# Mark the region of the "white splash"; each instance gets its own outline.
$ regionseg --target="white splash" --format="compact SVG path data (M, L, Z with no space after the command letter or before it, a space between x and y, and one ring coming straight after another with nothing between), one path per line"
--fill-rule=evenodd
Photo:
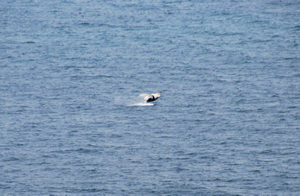
M128 105L129 106L153 106L155 105L151 103L147 103L141 102L143 103L139 103Z

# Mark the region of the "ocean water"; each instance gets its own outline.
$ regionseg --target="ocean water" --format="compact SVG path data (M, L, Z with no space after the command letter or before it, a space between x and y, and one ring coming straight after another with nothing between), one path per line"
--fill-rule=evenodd
M46 1L38 0L1 0L0 8L0 195L300 195L300 3L296 1L212 1L206 0L178 1L127 1L61 0ZM163 95L151 105L142 106L141 93L159 93Z

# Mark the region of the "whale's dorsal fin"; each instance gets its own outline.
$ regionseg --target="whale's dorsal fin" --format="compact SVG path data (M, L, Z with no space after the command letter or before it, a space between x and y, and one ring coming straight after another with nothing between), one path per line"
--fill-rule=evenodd
M154 93L156 94L151 94L155 99L159 98L161 95L161 93Z

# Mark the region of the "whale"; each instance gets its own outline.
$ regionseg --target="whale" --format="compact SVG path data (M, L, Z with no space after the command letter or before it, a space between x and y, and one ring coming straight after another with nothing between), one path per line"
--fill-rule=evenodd
M143 97L145 102L148 103L146 102L151 102L156 100L157 99L161 96L161 93L156 93L154 94L150 94L152 95L146 94L141 94L140 97Z

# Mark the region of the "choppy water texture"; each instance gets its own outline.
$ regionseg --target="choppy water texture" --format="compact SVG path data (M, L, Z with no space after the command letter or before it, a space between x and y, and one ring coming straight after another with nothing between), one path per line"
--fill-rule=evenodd
M300 195L300 4L295 1L122 1L17 0L13 1L1 0L0 8L0 195L268 195ZM152 107L140 107L139 93L163 93Z

